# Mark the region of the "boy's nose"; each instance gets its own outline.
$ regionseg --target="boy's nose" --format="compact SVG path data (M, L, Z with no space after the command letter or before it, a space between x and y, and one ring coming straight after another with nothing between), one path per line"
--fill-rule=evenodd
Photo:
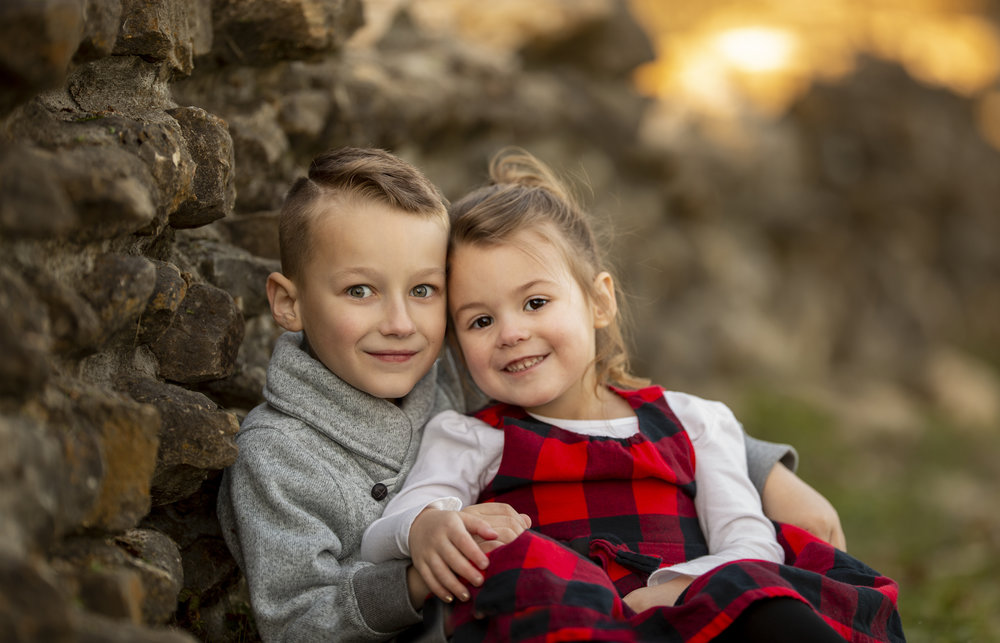
M416 327L407 307L403 302L390 302L387 307L380 329L382 334L386 335L403 337L408 336L416 332Z

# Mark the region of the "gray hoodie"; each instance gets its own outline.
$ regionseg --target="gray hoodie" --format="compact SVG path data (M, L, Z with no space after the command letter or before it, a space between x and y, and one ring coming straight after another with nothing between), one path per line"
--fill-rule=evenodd
M302 349L302 333L286 333L278 339L269 365L263 403L248 414L237 437L238 460L225 472L217 506L225 540L247 578L257 627L265 641L386 641L400 630L422 620L409 601L406 579L407 560L375 565L357 560L363 529L380 516L387 501L402 482L414 462L423 426L434 413L448 409L464 410L462 394L451 360L441 359L398 406L349 386Z

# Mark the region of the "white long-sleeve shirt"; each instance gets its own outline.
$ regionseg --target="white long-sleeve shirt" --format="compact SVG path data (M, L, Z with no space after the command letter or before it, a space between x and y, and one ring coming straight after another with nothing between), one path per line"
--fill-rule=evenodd
M695 479L697 491L694 500L700 526L708 544L709 554L658 570L649 577L649 586L665 582L679 575L698 576L724 563L740 559L759 559L777 562L783 561L783 552L777 541L772 523L764 516L759 495L748 478L742 427L727 406L686 394L667 391L664 397L692 441L696 459ZM381 518L370 525L364 535L360 556L373 562L409 557L409 531L415 517L431 503L442 509L459 509L473 503L499 470L505 433L474 418L447 410L436 416L426 425L417 460L402 489L388 504ZM611 420L566 420L534 416L539 420L582 435L626 438L638 432L638 420L635 416Z

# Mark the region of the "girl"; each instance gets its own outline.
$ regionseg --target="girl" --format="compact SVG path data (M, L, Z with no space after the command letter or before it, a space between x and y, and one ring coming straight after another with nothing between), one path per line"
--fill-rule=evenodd
M758 495L747 477L742 428L725 405L647 385L628 372L614 282L604 267L588 218L547 168L525 152L506 151L491 162L491 183L453 205L448 287L449 311L462 355L478 387L498 403L470 417L447 411L428 423L416 464L403 489L366 533L361 555L376 561L409 555L435 594L447 599L457 573L472 584L471 600L454 608L455 640L701 640L780 641L903 640L893 582L822 541L792 527L775 527L762 513ZM508 545L491 549L487 565L456 510L473 502L505 502L531 519L532 528Z

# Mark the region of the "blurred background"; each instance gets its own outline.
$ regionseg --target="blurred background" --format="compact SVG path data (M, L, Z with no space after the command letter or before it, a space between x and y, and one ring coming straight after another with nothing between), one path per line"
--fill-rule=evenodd
M241 579L218 536L213 505L219 471L231 461L234 424L257 402L275 330L263 298L263 279L277 266L276 213L284 192L317 152L343 144L384 146L418 165L454 200L485 180L488 157L505 145L521 145L564 174L603 229L633 319L636 372L668 387L727 402L753 436L795 444L801 456L799 475L828 497L840 512L851 553L899 582L904 630L914 642L995 641L1000 623L1000 304L1000 5L994 0L830 0L819 4L776 0L294 0L17 2L2 7L0 195L0 297L9 330L0 340L9 360L0 370L0 431L13 455L0 461L3 569L44 596L65 595L67 632L166 627L201 640L254 640ZM157 562L155 575L134 560L160 537L179 563ZM151 423L156 440L142 458L113 448ZM195 406L225 426L215 434L175 412ZM179 346L203 335L219 341L185 354ZM141 415L152 403L160 418ZM0 581L0 597L16 593Z
M794 443L802 455L801 475L828 496L841 512L851 552L899 581L905 627L912 641L988 641L998 636L998 589L992 580L1000 570L1000 523L997 519L1000 429L1000 188L1000 39L995 2L945 0L824 3L632 0L628 5L652 47L651 58L629 73L631 87L650 100L641 107L637 134L624 162L567 150L565 144L533 141L527 146L578 180L594 211L614 228L616 257L635 318L636 370L665 385L725 400L755 435ZM411 7L418 20L497 49L531 51L523 42L558 27L560 7L545 4L430 2ZM604 2L563 4L581 16L606 9ZM631 46L625 36L608 57ZM586 57L582 49L563 57Z

